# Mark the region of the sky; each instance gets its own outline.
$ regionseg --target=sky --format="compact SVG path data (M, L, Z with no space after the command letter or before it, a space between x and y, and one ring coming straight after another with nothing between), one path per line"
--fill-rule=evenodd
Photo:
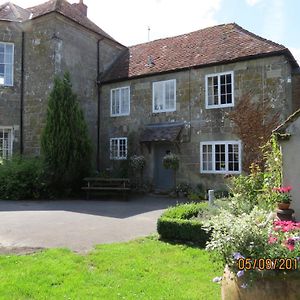
M300 17L300 0L124 0L83 0L88 7L88 17L101 28L118 41L127 46L143 43L148 41L148 28L150 28L150 40L153 40L186 33L214 25L234 22L246 29L256 34L288 47L300 65ZM12 2L24 8L36 5L47 1L45 0L9 0ZM71 3L79 2L77 0L67 0ZM8 1L6 0L0 0L0 5Z

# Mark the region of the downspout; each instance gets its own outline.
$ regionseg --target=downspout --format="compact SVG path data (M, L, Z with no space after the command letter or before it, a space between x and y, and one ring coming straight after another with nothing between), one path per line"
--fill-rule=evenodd
M24 151L23 136L24 132L23 131L23 121L24 101L24 67L25 47L25 33L26 32L22 31L21 51L21 73L20 92L20 155L22 155Z
M101 119L100 115L101 111L101 83L100 64L100 43L104 38L97 40L97 81L96 79L97 87L97 145L96 160L96 164L97 170L99 173L100 169L100 132L101 126L100 128Z

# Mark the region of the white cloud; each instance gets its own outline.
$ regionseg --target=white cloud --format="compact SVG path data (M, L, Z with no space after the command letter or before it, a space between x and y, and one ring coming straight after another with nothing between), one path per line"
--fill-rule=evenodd
M289 47L289 49L293 55L294 57L297 61L300 66L300 48Z
M263 0L246 0L246 3L251 6L254 6Z
M84 0L84 2L88 7L88 15L91 20L113 37L120 42L126 45L131 45L146 42L148 35L148 25L151 29L150 36L151 40L185 33L213 25L218 24L215 18L215 14L220 8L222 0L212 0L208 1L190 0L181 1L167 0L114 0L106 1ZM47 1L40 0L12 0L12 2L22 7L30 7ZM69 0L70 3L79 2L76 0ZM0 0L1 5L8 0Z

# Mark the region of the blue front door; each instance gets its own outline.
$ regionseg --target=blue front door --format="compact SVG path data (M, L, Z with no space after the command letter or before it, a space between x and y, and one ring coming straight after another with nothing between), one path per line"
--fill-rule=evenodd
M162 162L165 155L171 152L174 152L174 148L172 144L170 143L158 143L154 145L154 182L155 188L156 190L167 191L172 189L174 184L174 174L173 170L167 169L165 169Z

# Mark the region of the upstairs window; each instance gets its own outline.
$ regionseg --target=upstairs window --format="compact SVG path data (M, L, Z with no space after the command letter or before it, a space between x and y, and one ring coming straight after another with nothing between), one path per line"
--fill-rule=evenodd
M115 160L122 160L127 159L127 138L120 137L122 138L111 138L110 141L110 159Z
M6 43L0 42L0 85L8 86L12 86L13 84L13 73L14 49L14 45L11 43Z
M165 81L153 82L153 113L166 112L176 111L176 80L169 80Z
M219 142L200 142L200 157L201 173L227 173L232 174L241 172L241 141L223 141Z
M8 127L0 127L0 163L1 161L1 160L6 159L12 156L13 150L13 129Z
M206 108L213 108L230 107L234 106L234 72L228 72L216 74L206 75L205 79L206 95Z
M119 88L113 89L111 91L111 116L126 116L130 114L130 88L128 87L121 87L123 88Z

